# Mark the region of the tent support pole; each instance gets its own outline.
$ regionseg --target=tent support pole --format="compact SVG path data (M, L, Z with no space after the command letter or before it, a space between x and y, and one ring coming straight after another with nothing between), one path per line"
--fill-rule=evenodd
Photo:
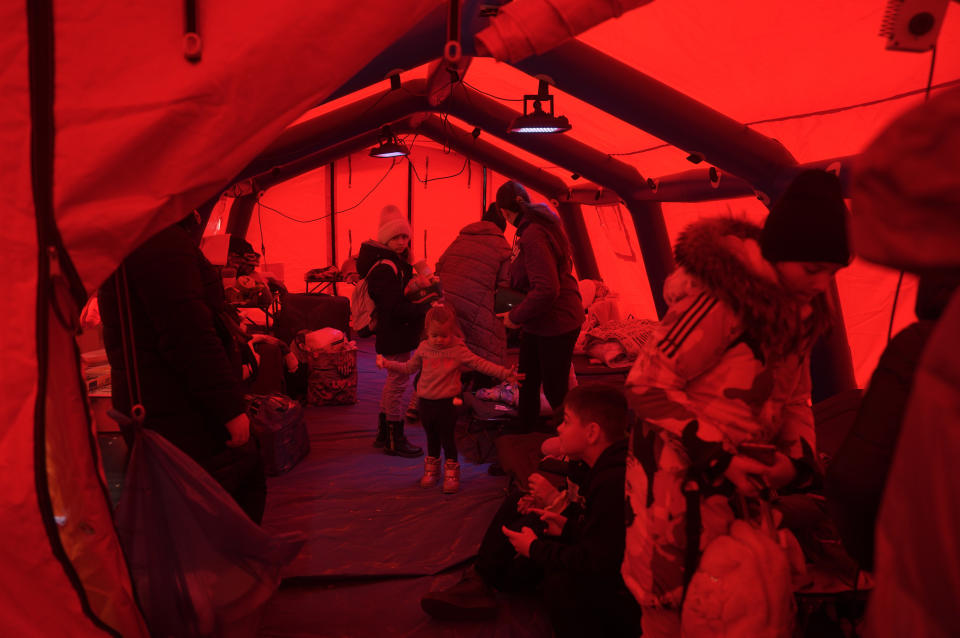
M661 208L660 202L627 199L626 205L631 214L658 318L662 319L666 312L667 306L663 296L663 288L666 277L675 269L672 247Z
M481 211L481 216L484 214L487 208L487 189L488 179L487 168L485 164L482 167L482 188Z
M407 212L408 222L412 229L413 221L413 183L414 177L412 164L408 159L407 163L408 167L407 184ZM413 240L411 236L411 245Z
M558 202L557 211L563 223L571 245L572 256L579 279L601 279L601 277L594 253L590 245L589 234L584 219L580 204L573 202Z
M857 388L851 352L844 323L838 289L834 278L827 293L831 330L821 337L815 345L811 354L812 400L815 403L839 393Z
M337 267L336 236L336 228L335 215L336 211L335 186L335 161L330 161L329 166L330 200L330 237L331 265ZM334 296L338 295L336 279L332 284L332 288Z
M231 235L235 235L245 239L254 207L257 201L258 185L255 184L253 193L238 198L234 203L231 209L227 225L226 232Z

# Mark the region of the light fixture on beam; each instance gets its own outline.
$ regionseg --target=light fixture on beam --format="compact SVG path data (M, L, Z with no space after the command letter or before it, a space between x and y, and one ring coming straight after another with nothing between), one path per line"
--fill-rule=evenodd
M393 134L389 126L384 126L379 137L379 145L371 149L369 153L370 157L385 158L391 158L405 156L409 155L409 151L405 145Z
M523 95L523 115L516 117L508 128L508 133L562 133L568 131L572 128L566 116L554 116L554 96L550 95L548 90L549 84L547 80L540 78L538 93L534 95ZM543 102L549 102L549 113L545 112L542 106ZM532 102L532 110L528 112L528 102Z

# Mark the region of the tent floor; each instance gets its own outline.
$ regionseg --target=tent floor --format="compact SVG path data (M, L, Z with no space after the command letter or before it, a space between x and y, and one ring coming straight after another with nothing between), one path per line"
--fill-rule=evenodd
M505 494L506 478L488 476L486 464L475 464L462 457L462 489L457 495L443 495L439 488L424 491L417 484L424 460L388 456L371 446L376 430L379 397L385 373L375 367L372 340L360 340L358 404L346 406L310 407L306 410L312 452L287 474L269 479L264 527L275 532L299 531L308 537L302 552L283 572L284 583L264 608L258 635L262 638L298 638L310 636L459 636L538 637L551 635L549 621L534 599L502 595L496 621L452 623L433 620L422 611L418 602L423 593L456 583L462 567L475 555L484 531ZM419 424L407 427L407 435L414 444L425 447L425 436Z

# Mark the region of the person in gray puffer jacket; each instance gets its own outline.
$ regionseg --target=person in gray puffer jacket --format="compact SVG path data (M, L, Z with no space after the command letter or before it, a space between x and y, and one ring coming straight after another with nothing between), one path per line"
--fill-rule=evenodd
M505 366L506 348L506 332L503 323L495 314L494 301L496 289L507 282L511 249L503 235L507 222L495 204L491 204L478 222L469 223L439 258L437 270L446 299L454 308L468 348L480 357Z

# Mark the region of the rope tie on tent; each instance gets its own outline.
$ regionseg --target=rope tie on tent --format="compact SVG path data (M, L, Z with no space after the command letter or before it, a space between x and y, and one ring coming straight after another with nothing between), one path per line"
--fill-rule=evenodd
M202 54L202 41L198 33L197 24L197 13L196 0L185 0L184 4L185 22L185 29L183 41L184 47L184 56L187 61L196 64L201 60Z

